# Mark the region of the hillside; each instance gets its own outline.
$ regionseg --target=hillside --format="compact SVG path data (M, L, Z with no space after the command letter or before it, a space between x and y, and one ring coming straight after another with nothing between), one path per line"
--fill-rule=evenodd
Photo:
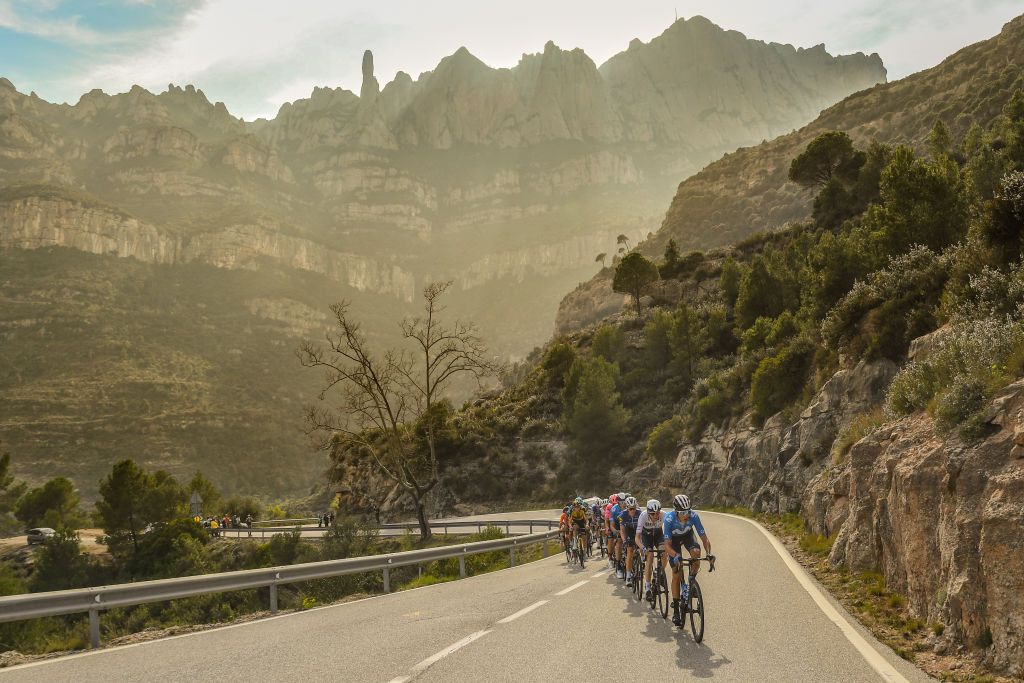
M681 182L656 234L639 246L647 255L660 254L671 238L681 250L706 249L738 242L758 231L770 230L807 219L811 213L811 194L786 178L791 159L820 133L831 130L845 131L861 146L872 140L888 143L908 143L920 150L935 121L942 120L954 134L963 135L973 120L989 120L999 112L1015 87L1019 87L1024 61L1024 16L1006 24L998 36L964 48L933 68L853 94L825 110L807 126L758 145L732 151ZM560 332L568 331L618 309L622 298L610 292L610 272L603 272L571 293L561 303L556 325Z
M678 22L648 43L637 41L600 68L581 50L564 50L550 43L512 68L492 68L461 48L415 80L402 72L381 88L369 51L364 56L361 92L325 87L282 107L274 119L243 122L191 84L155 94L137 86L124 94L86 93L75 105L52 105L0 78L0 281L4 298L0 379L0 437L13 451L19 476L38 478L37 464L54 463L83 474L75 482L90 496L96 473L129 451L168 465L180 477L201 466L229 491L250 487L269 495L307 493L312 471L322 466L301 433L301 394L317 377L302 373L291 353L302 337L320 337L319 321L330 303L347 297L368 314L367 330L373 337L391 341L421 287L431 279L454 279L451 312L477 322L492 349L502 358L518 358L549 337L559 295L594 271L594 255L613 249L619 233L638 239L652 230L678 179L726 151L798 126L841 97L886 78L878 55L833 57L820 48L807 50L752 40L696 18ZM115 362L112 348L132 349Z
M629 490L640 500L687 493L697 508L719 506L785 517L814 563L852 592L892 595L883 613L867 599L847 603L867 625L883 622L899 631L892 644L936 674L951 669L933 655L966 655L976 667L1019 677L1023 670L1024 572L992 569L1024 566L1020 541L1024 526L1024 300L1024 79L1019 79L999 109L980 108L966 115L960 135L939 121L926 136L924 151L878 141L856 144L846 134L830 132L813 140L793 158L813 158L824 142L842 140L830 180L808 182L812 219L781 229L762 232L738 244L683 255L670 248L645 271L652 279L636 305L552 341L508 375L506 390L447 413L439 447L440 484L431 496L439 513L459 503L568 500L575 495ZM343 442L332 451L331 481L358 507L370 463L365 453ZM645 258L634 250L615 265L621 274ZM392 486L391 511L408 505L397 486Z

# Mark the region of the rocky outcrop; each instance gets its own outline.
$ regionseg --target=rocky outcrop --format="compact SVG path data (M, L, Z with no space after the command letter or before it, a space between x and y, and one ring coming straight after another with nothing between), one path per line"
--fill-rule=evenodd
M806 485L826 466L833 441L840 430L856 416L880 403L897 367L890 361L878 361L873 363L862 362L852 369L841 370L826 382L812 401L793 422L786 421L782 413L771 417L760 427L753 425L748 416L726 427L709 427L697 443L683 445L674 463L659 473L656 481L630 483L629 487L640 488L644 485L665 489L685 488L694 498L707 504L730 505L750 505L756 510L776 513L800 511Z
M804 494L805 510L816 532L837 535L829 561L857 571L883 572L888 586L906 595L911 611L922 620L946 625L941 648L958 646L979 653L989 667L1016 676L1024 675L1024 616L1019 601L1024 592L1024 381L1017 381L994 399L988 418L994 434L970 445L952 436L937 433L931 417L920 413L881 427L852 446L848 462L818 474Z
M407 302L412 300L416 288L415 277L396 265L358 255L332 250L309 240L284 234L271 226L249 225L231 225L217 231L186 237L166 235L153 226L105 207L88 205L78 201L31 197L24 199L0 203L0 248L34 249L49 246L62 246L92 253L134 258L144 262L167 264L198 262L225 268L257 268L262 257L289 267L318 273L361 291L390 295Z

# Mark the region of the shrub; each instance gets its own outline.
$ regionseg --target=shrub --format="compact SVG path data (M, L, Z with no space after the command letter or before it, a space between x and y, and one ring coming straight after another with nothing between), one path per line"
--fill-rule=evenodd
M786 407L799 396L807 379L807 375L814 356L814 346L808 340L798 339L775 355L761 361L751 380L750 401L755 421L762 421Z
M833 462L837 464L843 461L853 445L882 425L885 420L884 412L881 406L877 406L870 411L862 413L856 416L844 427L840 431L833 443L832 450Z
M657 425L650 433L646 445L646 454L654 459L659 463L663 463L674 457L678 452L680 443L685 433L685 423L682 417L678 416L673 417Z
M917 247L904 255L893 258L884 269L874 272L864 281L858 281L853 287L826 316L821 327L823 340L855 357L871 359L884 357L896 360L902 358L911 339L934 329L936 325L935 312L948 272L946 259L923 247Z
M948 430L959 426L965 439L977 436L985 429L980 420L985 403L1000 389L1018 377L1024 369L1024 328L1014 320L987 319L956 324L940 341L938 348L924 359L909 363L896 375L887 393L886 408L891 415L903 415L926 409L932 411L941 430Z

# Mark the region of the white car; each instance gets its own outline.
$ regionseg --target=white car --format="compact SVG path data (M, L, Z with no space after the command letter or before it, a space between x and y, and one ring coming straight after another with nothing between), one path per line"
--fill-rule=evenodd
M45 540L55 535L55 530L51 528L34 528L26 531L27 541L28 545L41 544L45 542Z

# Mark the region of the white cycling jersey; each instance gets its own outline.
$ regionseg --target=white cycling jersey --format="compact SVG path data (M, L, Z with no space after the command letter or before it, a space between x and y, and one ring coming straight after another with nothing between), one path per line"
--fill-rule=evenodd
M651 515L647 509L644 509L641 513L638 521L637 528L648 531L662 530L664 516L660 511L656 518Z

